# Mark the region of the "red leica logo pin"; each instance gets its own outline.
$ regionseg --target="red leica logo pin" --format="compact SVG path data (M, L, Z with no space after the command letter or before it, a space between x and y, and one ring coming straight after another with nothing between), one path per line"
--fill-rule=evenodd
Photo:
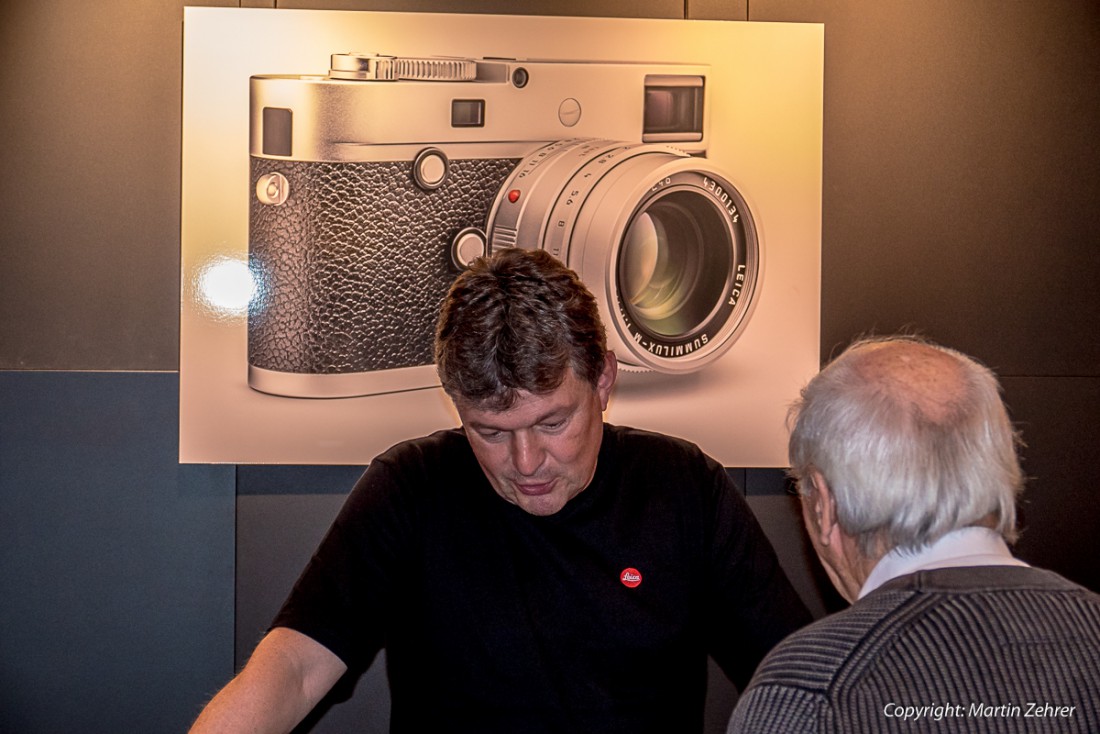
M625 568L621 574L620 579L623 584L629 588L636 588L642 583L642 576L638 570L634 568Z

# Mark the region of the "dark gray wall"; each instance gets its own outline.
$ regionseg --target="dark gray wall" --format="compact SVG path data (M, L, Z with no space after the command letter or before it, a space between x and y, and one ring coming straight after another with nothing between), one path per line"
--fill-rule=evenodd
M5 0L0 3L0 137L5 143L5 175L0 178L0 532L0 732L179 731L249 651L269 612L347 487L347 476L330 469L180 466L176 461L178 411L179 193L182 3L177 0ZM278 4L286 7L824 22L826 26L822 334L823 359L861 332L917 331L976 355L998 371L1026 443L1025 466L1032 479L1023 505L1022 557L1100 590L1095 538L1100 508L1086 493L1100 436L1100 249L1100 27L1100 5L1093 0L1009 3L998 0L740 0L527 0L315 1ZM803 591L824 607L798 526L774 471L743 471L750 498ZM346 706L326 715L323 726L335 728ZM355 696L378 695L377 680Z
M8 372L0 372L0 536L0 733L180 731L215 684L231 674L233 637L234 467L178 465L178 377L171 373Z

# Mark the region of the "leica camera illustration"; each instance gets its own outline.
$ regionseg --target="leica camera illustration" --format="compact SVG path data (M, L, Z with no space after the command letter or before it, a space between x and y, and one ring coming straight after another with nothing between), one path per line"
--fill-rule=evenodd
M597 298L611 347L624 368L676 374L698 371L727 353L747 324L758 295L761 255L754 218L730 176L707 161L707 67L698 65L448 58L412 58L336 53L327 76L252 76L250 100L250 266L259 286L248 320L249 385L275 395L320 398L378 394L438 385L433 363L433 336L440 305L453 279L475 258L503 247L545 248L576 271Z

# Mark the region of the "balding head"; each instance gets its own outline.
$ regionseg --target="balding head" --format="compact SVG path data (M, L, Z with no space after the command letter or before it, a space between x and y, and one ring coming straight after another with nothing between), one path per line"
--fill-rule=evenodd
M894 340L866 343L848 350L841 358L851 360L853 370L862 378L869 389L879 391L883 398L895 404L899 410L913 411L934 422L940 423L952 420L966 396L968 375L957 357L929 344L908 340Z
M955 529L976 524L990 525L1011 541L1015 536L1015 499L1023 484L1016 449L1016 440L994 374L962 353L907 337L860 341L853 345L809 383L791 412L790 471L799 480L819 471L836 498L838 523L868 557L896 547L919 548Z

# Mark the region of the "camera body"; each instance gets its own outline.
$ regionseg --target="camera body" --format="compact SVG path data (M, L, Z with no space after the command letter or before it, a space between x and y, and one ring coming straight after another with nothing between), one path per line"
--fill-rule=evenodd
M677 373L697 369L726 351L743 327L754 300L760 259L752 217L735 187L701 158L706 149L705 67L694 65L392 57L337 53L328 76L253 76L250 90L250 266L258 287L248 314L249 385L262 392L297 397L348 397L438 386L433 361L434 328L442 299L463 265L498 247L545 247L578 272L599 300L611 346L626 366Z

